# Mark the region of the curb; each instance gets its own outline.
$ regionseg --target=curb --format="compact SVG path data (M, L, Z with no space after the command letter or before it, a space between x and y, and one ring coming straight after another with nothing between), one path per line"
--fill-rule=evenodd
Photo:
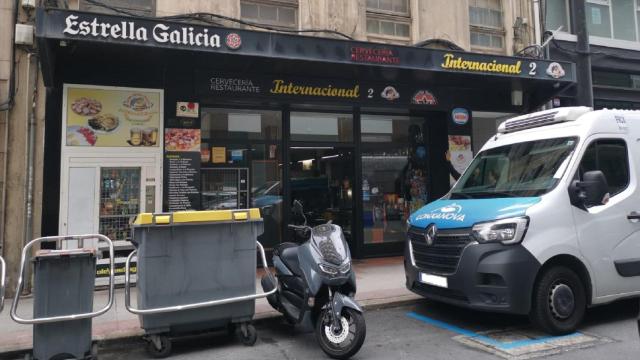
M424 298L414 294L407 294L384 298L380 298L364 299L359 301L364 310L368 311L372 311L414 304ZM119 347L130 345L141 343L142 330L138 328L133 332L125 332L120 336L116 336L112 338L94 339L100 348L110 348L117 344ZM282 314L274 310L255 315L252 322L255 325L261 325L283 317ZM0 353L0 359L10 359L23 358L32 348L26 349L18 349Z

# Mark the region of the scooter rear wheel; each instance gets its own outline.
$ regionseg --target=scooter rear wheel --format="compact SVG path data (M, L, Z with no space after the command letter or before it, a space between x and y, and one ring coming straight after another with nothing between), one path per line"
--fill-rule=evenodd
M340 320L341 324L341 329L337 332L333 327L330 320L329 310L323 310L316 324L316 337L322 350L330 357L336 359L347 359L356 354L363 344L366 336L366 327L364 318L361 313L349 308L343 308Z

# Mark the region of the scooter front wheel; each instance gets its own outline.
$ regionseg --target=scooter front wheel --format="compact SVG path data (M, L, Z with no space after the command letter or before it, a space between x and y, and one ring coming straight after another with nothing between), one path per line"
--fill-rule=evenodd
M335 329L332 324L328 308L323 310L316 325L316 337L322 350L328 355L335 359L347 359L357 353L363 344L366 336L366 327L364 317L361 313L350 308L343 308L340 320L341 325L341 329Z

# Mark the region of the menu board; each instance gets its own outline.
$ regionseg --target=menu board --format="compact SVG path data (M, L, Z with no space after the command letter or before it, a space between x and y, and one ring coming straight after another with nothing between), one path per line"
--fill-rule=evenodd
M164 201L165 211L171 211L192 210L200 208L200 194L199 190L200 186L200 152L172 151L174 152L166 152L164 158L164 177L167 182L164 193Z
M105 87L67 86L65 115L66 121L66 146L105 147L158 147L162 103L160 90L111 88Z

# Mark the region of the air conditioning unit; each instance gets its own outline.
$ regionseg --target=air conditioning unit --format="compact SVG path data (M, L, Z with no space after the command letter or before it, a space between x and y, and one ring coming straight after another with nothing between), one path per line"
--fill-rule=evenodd
M34 26L27 24L15 24L15 45L27 45L31 46L34 42Z

